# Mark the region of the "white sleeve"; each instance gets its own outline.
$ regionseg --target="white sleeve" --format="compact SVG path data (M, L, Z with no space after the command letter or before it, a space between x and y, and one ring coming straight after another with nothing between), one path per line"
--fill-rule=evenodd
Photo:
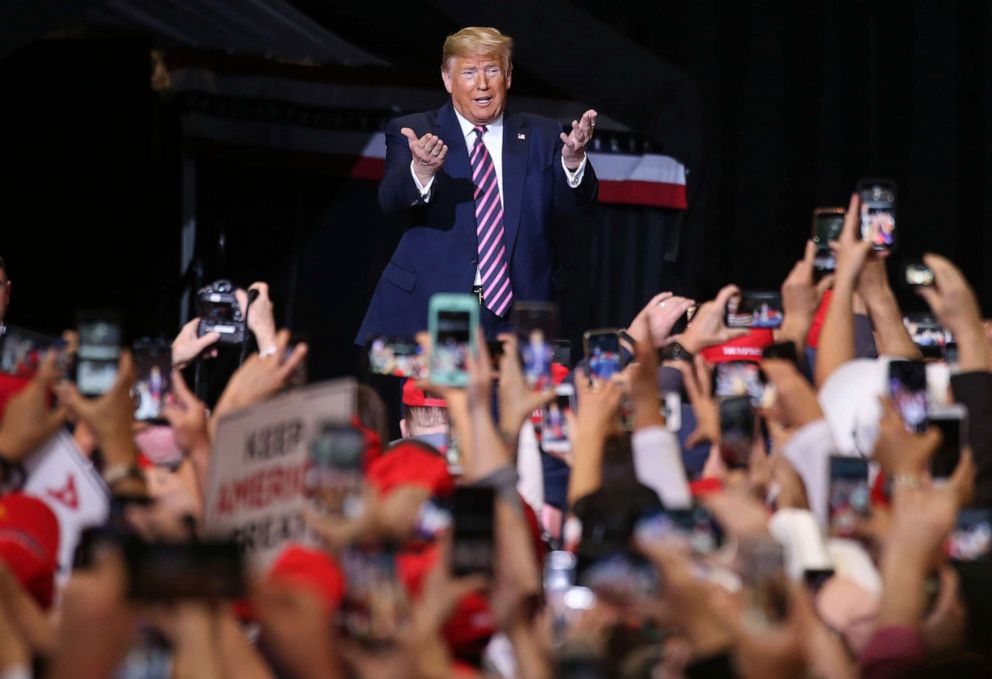
M578 168L571 170L565 165L564 157L561 158L562 165L570 188L576 188L581 184L588 159L588 155L585 155Z
M426 185L423 185L417 176L414 170L414 161L411 161L410 170L414 181L424 201L425 202L429 202L431 195L431 190L433 185L434 177L433 175Z
M794 467L804 483L811 510L823 528L828 525L829 463L829 458L836 448L827 421L821 419L807 424L800 428L782 448L782 453Z
M691 507L692 499L681 455L679 443L675 434L660 426L653 426L636 430L632 436L632 450L634 467L638 480L655 491L667 509L677 509Z
M517 463L517 472L518 476L517 489L524 501L534 509L535 513L540 517L544 506L543 483L543 470L540 449L537 442L532 423L528 419L522 428L518 440Z

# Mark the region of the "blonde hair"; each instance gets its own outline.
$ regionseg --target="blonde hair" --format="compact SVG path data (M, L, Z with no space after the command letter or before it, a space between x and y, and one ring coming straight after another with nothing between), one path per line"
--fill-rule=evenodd
M501 62L505 74L509 75L512 68L511 60L513 44L512 37L504 35L496 28L488 27L466 27L447 37L444 43L442 53L442 70L447 70L450 60L455 57L498 57Z

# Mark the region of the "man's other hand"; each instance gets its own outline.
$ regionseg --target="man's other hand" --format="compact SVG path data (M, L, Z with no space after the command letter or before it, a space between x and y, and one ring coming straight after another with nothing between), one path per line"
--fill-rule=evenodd
M408 139L413 161L414 172L421 184L425 186L442 167L448 151L447 145L436 135L428 133L418 139L415 132L410 128L404 127L400 132Z
M560 137L563 143L562 156L566 167L571 171L577 170L585 156L585 150L594 133L597 112L590 109L584 113L579 121L572 120L572 128L569 134L561 133Z

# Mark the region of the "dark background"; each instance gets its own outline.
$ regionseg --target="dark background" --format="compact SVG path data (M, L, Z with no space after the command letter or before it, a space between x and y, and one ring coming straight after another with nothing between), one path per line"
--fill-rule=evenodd
M569 228L561 246L572 284L564 304L569 335L594 325L625 325L652 293L671 288L702 299L729 281L750 288L776 288L801 253L815 205L844 205L859 176L893 177L899 185L898 261L931 250L947 254L963 268L984 302L992 293L992 267L986 266L992 148L992 3L859 2L855 3L600 1L504 2L498 8L471 10L441 0L399 3L391 12L376 4L295 0L293 4L339 36L413 73L436 76L442 38L466 23L490 23L517 38L513 93L552 94L584 101L651 138L690 168L689 212L605 205ZM109 304L124 309L129 335L175 334L179 316L180 148L176 106L149 88L151 35L102 31L27 42L0 59L0 162L4 164L0 242L15 288L8 323L52 331L72 325L75 308ZM313 377L355 372L359 358L350 341L398 233L374 206L375 184L336 178L314 166L295 167L258 157L203 152L198 158L198 246L207 279L225 274L244 286L257 278L271 281L281 321L311 338ZM907 311L923 306L906 296Z

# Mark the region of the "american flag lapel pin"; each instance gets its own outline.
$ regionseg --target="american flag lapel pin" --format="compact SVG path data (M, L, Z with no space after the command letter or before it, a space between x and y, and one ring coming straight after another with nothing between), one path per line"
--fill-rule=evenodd
M520 140L526 140L526 133L522 132L518 132L517 135L517 139Z

